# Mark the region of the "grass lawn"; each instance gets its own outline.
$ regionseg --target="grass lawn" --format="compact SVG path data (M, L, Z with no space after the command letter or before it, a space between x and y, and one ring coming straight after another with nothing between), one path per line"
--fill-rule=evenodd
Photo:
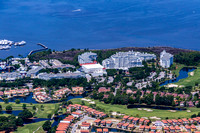
M194 73L194 75L193 76L189 75L189 77L184 79L178 80L180 81L175 84L179 85L190 86L195 86L195 84L197 81L200 85L200 67L197 68L197 69L193 71Z
M17 130L17 131L14 132L16 133L34 133L32 132L38 129L38 127L39 127L43 125L45 121L41 121L41 122L34 123L25 125L23 127L19 127ZM35 133L45 133L45 132L42 128L42 127Z
M128 116L150 117L154 116L158 117L162 119L165 119L167 117L170 119L176 118L176 119L180 117L181 118L190 118L192 114L198 114L199 111L200 113L200 109L196 108L188 108L191 112L184 111L180 111L172 112L168 110L150 109L154 111L150 112L148 112L144 110L138 110L137 108L133 109L128 109L127 110L126 105L117 105L105 104L96 100L92 100L95 101L96 105L97 106L105 110L106 113L109 113L111 111L115 112L119 112L123 114L130 115ZM73 104L81 104L81 99L72 99ZM89 103L85 101L85 103L88 107Z
M184 69L185 65L176 63L173 64L178 68L176 70L172 70L172 73L176 75L178 77L179 76L179 72L183 67Z
M55 111L59 106L59 104L58 103L50 104L45 103L47 104L33 104L32 105L28 103L25 103L28 110L29 109L32 113L36 111L36 110L33 110L33 106L37 106L35 107L38 108L37 112L36 112L35 117L42 118L47 118L48 114L53 114ZM11 103L5 104L4 102L0 102L1 107L2 105L3 110L7 110L5 109L7 105L11 105L14 111L15 110L23 110L22 107L22 106L24 103L17 104L15 103ZM43 109L41 106L42 105L45 107ZM3 113L2 115L4 115Z
M47 118L48 114L54 114L55 110L58 109L59 105L58 103L53 103L55 104L35 104L36 108L38 108L38 112L36 113L36 117L41 118ZM41 109L41 105L45 106L44 107L43 110Z

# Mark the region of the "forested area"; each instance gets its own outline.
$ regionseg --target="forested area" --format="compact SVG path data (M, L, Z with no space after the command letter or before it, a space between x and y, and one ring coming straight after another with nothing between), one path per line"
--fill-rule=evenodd
M175 62L189 66L198 66L200 63L200 52L190 52L186 53L182 52L174 56L174 60Z

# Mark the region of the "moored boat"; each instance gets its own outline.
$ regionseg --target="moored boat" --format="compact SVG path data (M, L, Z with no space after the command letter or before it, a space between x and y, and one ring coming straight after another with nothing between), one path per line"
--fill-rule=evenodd
M22 46L26 44L26 41L20 41L22 42L17 42L13 45L18 46Z

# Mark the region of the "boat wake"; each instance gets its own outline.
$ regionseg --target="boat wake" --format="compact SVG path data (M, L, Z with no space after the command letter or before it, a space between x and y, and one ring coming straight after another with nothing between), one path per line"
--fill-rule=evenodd
M81 12L83 10L79 9L75 9L77 10L72 10L72 12Z

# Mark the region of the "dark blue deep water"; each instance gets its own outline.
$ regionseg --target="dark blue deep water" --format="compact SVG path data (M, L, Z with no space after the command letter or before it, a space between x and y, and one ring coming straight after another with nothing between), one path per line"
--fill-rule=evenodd
M0 114L12 114L16 116L21 112L23 111L21 110L15 110L11 111L0 111Z
M10 55L27 54L30 50L38 48L35 43L40 42L52 49L60 50L74 48L88 48L95 49L112 48L130 46L168 46L200 50L200 25L200 0L0 0L0 39L7 39L15 41L25 40L29 43L23 47L13 48L8 51L0 51L0 57L2 58Z
M29 93L31 94L25 97L17 97L9 98L9 102L15 102L16 99L19 99L21 103L38 103L35 99L31 98L33 97L33 93ZM66 101L76 98L82 98L85 96L83 95L69 95L66 100ZM48 103L53 103L60 102L62 101L51 101ZM4 102L4 100L2 99L0 99L0 102Z

